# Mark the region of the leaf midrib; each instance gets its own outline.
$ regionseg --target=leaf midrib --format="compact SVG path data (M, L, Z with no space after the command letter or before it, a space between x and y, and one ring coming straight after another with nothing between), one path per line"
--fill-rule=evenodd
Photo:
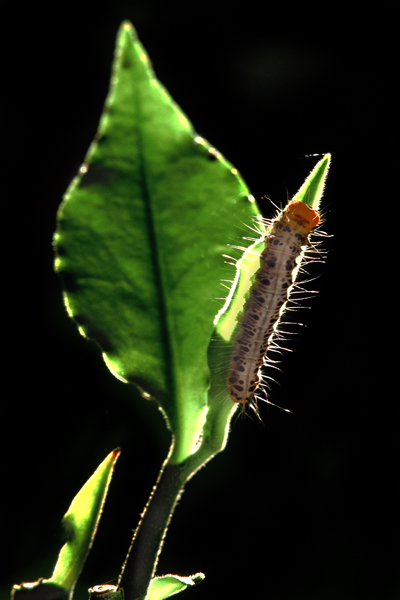
M170 323L166 287L164 281L164 273L162 268L161 251L159 241L161 235L157 235L156 219L155 217L156 209L152 200L149 190L143 139L142 130L138 126L138 136L139 154L141 162L140 166L141 188L143 192L146 216L148 227L150 247L150 253L152 264L152 271L155 282L155 287L158 291L157 295L158 313L160 316L160 330L164 355L163 357L164 373L167 393L173 398L175 390L175 355L173 349L171 332L172 328ZM139 115L141 111L141 102L140 91L137 94L137 104ZM171 363L171 368L168 368L168 363ZM138 122L142 122L139 117Z

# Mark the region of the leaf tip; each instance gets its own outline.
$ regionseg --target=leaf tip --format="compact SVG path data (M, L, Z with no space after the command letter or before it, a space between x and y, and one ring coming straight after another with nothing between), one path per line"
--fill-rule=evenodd
M123 32L130 33L136 35L136 32L130 20L124 20L121 24L119 29L119 33L125 33Z
M331 153L326 153L318 162L293 198L292 201L296 200L304 203L317 211L325 188L325 185L331 161Z
M134 43L138 41L138 36L136 31L132 23L128 20L124 20L120 25L117 35L117 48L123 48L130 43Z
M113 450L110 454L110 456L115 462L117 458L118 458L121 452L121 450L118 446L117 448Z

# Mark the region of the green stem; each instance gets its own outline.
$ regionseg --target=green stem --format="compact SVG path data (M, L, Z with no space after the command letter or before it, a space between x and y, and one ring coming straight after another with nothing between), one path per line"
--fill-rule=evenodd
M187 481L216 454L222 450L225 444L224 440L226 436L221 433L227 428L225 411L232 415L232 408L229 404L227 409L221 413L224 421L223 427L219 424L218 419L212 419L213 425L209 431L207 426L203 441L198 450L185 461L179 464L170 464L168 460L172 453L172 446L167 458L162 467L156 484L148 501L134 535L117 584L124 589L125 600L144 600L146 596L150 583L155 574L158 560L167 530L175 508L183 492Z
M162 468L156 485L150 497L138 526L134 534L118 583L124 590L126 600L144 600L150 583L155 571L165 535L175 507L183 492L186 479L184 475L183 465L169 465L166 460Z

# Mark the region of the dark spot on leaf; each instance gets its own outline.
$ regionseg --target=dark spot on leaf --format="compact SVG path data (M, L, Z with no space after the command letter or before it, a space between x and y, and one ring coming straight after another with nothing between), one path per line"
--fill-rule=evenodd
M109 141L109 135L105 134L103 134L98 138L97 143L98 145L102 145L107 142Z
M63 285L64 289L68 292L75 293L79 288L78 284L77 283L76 275L71 272L67 271L62 271L60 272L63 283Z
M81 189L82 188L92 185L97 184L103 186L111 186L115 181L119 174L117 170L112 168L103 166L97 163L92 163L94 164L90 164L87 172L82 178L79 185Z
M103 331L94 323L87 317L83 315L74 315L75 320L84 330L86 335L90 338L95 340L101 347L105 352L112 352L114 349L107 334Z
M71 542L73 541L75 537L75 533L74 528L69 518L70 517L65 517L62 522L63 528L63 529L62 535L64 543Z
M124 57L123 55L122 68L127 69L129 69L132 65L131 61L127 55L125 53Z

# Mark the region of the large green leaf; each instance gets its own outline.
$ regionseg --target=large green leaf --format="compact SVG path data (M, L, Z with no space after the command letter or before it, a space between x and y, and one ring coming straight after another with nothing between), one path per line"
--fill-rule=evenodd
M130 23L124 22L118 34L111 87L97 134L78 175L72 183L60 208L58 229L55 238L58 254L55 266L63 276L67 308L78 324L82 334L95 339L102 347L108 368L120 379L137 384L143 392L158 398L176 440L170 462L181 462L193 452L205 419L209 381L207 349L213 329L213 320L221 305L217 300L224 294L220 278L233 279L235 270L222 262L227 243L236 244L258 211L254 201L236 170L213 148L195 133L189 121L154 76L147 56Z

